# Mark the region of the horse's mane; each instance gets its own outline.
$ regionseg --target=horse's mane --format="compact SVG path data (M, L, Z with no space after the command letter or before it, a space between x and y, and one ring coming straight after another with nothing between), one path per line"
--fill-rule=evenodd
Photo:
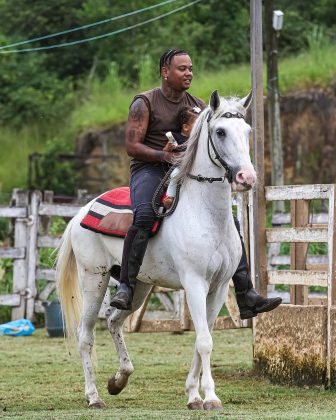
M194 125L189 138L186 143L187 147L182 157L176 163L179 168L179 172L174 179L174 183L181 183L190 171L195 158L202 129L210 113L212 112L210 106L208 107L204 109L197 119ZM236 97L226 98L220 97L220 104L213 115L212 115L209 123L211 127L215 121L224 113L229 111L232 112L238 112L244 115L246 114L246 110L240 102L240 99Z

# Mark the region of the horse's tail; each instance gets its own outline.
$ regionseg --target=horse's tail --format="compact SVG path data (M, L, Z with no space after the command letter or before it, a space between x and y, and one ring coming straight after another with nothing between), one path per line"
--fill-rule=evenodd
M57 288L63 315L63 326L65 327L66 335L68 340L75 336L80 320L82 309L82 296L79 285L77 267L71 241L71 229L75 220L73 218L68 225L62 237L61 243L58 249L56 264L56 276Z

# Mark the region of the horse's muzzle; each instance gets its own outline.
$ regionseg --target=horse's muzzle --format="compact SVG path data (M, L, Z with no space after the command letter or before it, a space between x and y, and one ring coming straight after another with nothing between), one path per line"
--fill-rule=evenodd
M255 183L256 181L256 173L253 167L253 166L249 167L245 167L247 168L242 167L239 171L235 173L234 178L232 183L233 185L233 189L236 191L246 191L251 189Z

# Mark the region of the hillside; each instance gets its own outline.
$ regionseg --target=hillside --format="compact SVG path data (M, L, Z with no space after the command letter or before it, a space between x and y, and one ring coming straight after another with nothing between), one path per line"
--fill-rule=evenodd
M2 152L0 158L0 191L9 192L14 187L27 187L28 155L34 152L50 151L68 153L84 150L82 142L77 140L87 137L87 133L110 132L115 133L113 127L120 126L126 119L130 101L136 92L140 91L159 84L159 80L152 80L143 76L141 84L139 88L124 90L121 76L115 71L111 71L108 77L102 82L95 80L78 97L77 105L69 115L65 115L63 121L58 121L53 124L46 124L42 121L19 130L4 128L0 134L0 141ZM335 84L336 64L336 53L333 45L323 45L295 57L291 57L280 60L279 68L281 96L295 96L293 92L303 92L313 89L327 92ZM212 90L218 89L221 95L225 96L236 95L244 95L250 90L250 65L225 66L215 72L203 71L197 74L197 61L195 75L191 92L207 101ZM119 174L115 182L123 183L127 174L127 158L122 152L122 134L117 137L113 134L107 137L112 147L108 147L117 157L116 170ZM19 147L13 147L19 140ZM147 66L155 64L147 62Z

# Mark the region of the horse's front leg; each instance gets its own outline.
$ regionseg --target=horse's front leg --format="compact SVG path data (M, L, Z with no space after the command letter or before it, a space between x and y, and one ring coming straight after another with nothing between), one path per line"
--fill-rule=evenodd
M92 350L94 343L94 336L93 331L98 315L107 287L110 275L107 273L98 273L90 274L82 269L79 270L83 293L83 310L78 329L78 344L83 366L85 379L85 396L89 407L96 408L104 408L106 403L99 397L95 382L94 371L92 361Z
M186 389L189 398L188 403L188 408L201 408L199 404L198 384L200 370L202 366L201 387L205 396L203 403L203 409L222 409L222 405L220 400L215 393L215 386L211 372L210 361L213 344L207 320L207 306L206 302L208 290L208 286L205 281L197 274L187 276L193 280L185 283L185 288L187 300L192 320L194 324L196 335L196 349L199 355L194 355L193 361L186 383Z
M202 364L200 355L197 349L196 344L195 347L193 358L189 372L186 382L186 392L188 395L188 403L187 405L190 410L203 410L203 401L199 393L199 376L200 378Z
M127 384L129 376L133 373L134 368L128 353L126 345L124 340L122 328L125 320L128 316L139 308L144 301L152 286L141 282L137 282L133 299L132 310L128 311L123 310L119 310L110 306L106 312L106 316L109 330L112 336L119 358L119 367L117 371L108 381L108 392L112 395L116 395L120 393Z

